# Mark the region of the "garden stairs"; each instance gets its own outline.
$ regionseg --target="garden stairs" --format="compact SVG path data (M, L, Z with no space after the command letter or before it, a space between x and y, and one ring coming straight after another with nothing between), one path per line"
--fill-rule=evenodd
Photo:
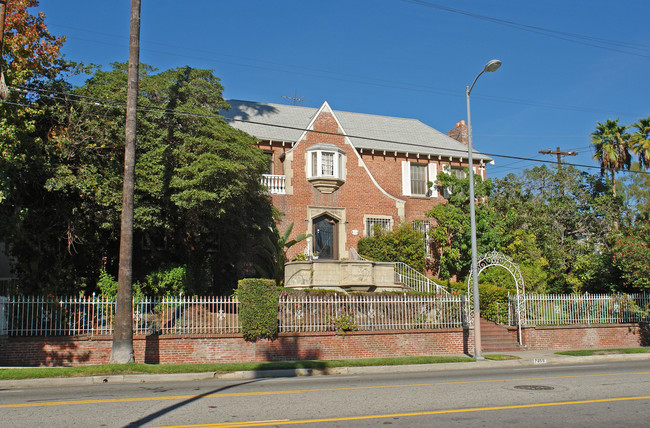
M517 351L522 349L517 340L517 330L480 318L482 352L498 352Z

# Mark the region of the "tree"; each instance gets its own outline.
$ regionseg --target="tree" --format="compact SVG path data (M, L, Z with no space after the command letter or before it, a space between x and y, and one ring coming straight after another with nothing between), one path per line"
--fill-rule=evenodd
M459 278L469 274L471 263L471 251L469 195L469 181L467 170L463 178L444 173L438 175L441 185L448 197L448 203L436 205L426 213L427 217L432 218L434 222L431 237L435 255L428 263L428 268L434 271L440 278ZM495 217L493 212L487 205L487 197L491 194L493 184L491 180L483 181L480 176L474 175L474 185L476 201L475 213L477 232L477 249L479 254L499 248L504 237L502 226L499 218Z
M646 118L639 118L638 121L631 125L632 128L636 128L636 130L631 136L632 149L637 156L638 154L639 164L643 169L648 169L650 166L650 115Z
M255 139L229 126L217 114L228 107L222 96L223 87L211 71L184 67L159 73L143 64L140 68L134 223L134 283L162 267L186 266L188 286L193 293L224 294L235 288L238 278L253 273L253 248L273 220L271 203L259 180L266 167L265 154L255 146ZM44 292L66 294L92 290L102 269L115 276L117 262L124 151L124 104L126 97L127 66L114 63L111 71L97 69L83 86L67 92L64 99L48 100L48 119L38 125L44 128L39 161L25 163L31 168L38 168L39 174L30 174L30 187L24 192L21 215L9 236L20 277L26 293Z
M595 147L595 151L594 158L601 164L601 175L608 169L611 174L611 179L612 193L616 198L616 188L615 173L621 170L626 170L630 168L631 158L629 151L630 146L629 141L629 134L625 134L627 127L618 124L618 119L614 120L608 119L604 124L597 122L596 131L592 133L592 143Z
M28 9L39 5L37 0L13 0L5 4L5 19L2 57L0 61L5 80L10 89L9 97L0 104L0 214L5 219L0 226L0 236L9 232L1 226L8 226L15 221L21 206L21 196L30 171L25 162L38 157L44 129L38 126L38 120L43 117L43 112L40 108L40 94L38 90L52 85L66 65L60 55L60 49L65 39L52 36L45 25L45 16L41 11L36 15L31 14Z
M614 265L619 269L623 287L621 291L632 292L646 292L650 290L650 220L642 220L634 227L629 227L625 229L620 237L616 241L612 250L613 260Z
M9 90L9 97L0 104L0 238L9 244L8 249L12 255L24 254L23 267L39 265L38 257L34 257L31 249L44 247L41 235L54 232L46 226L47 220L33 216L36 210L50 208L49 217L57 217L60 213L51 209L53 200L41 194L48 175L48 164L44 149L44 143L48 138L51 122L49 110L53 103L46 94L52 90L64 90L69 87L62 79L62 74L72 69L74 65L61 59L60 50L65 38L52 36L45 25L45 15L41 12L33 15L29 9L38 6L37 0L13 0L6 3L2 68ZM63 229L56 232L60 234L61 242L55 250L64 255L58 259L52 258L42 266L41 275L37 280L45 281L59 274L59 267L65 272L66 261L65 252L75 246L75 241L66 241L67 231ZM58 284L73 281L64 274ZM82 274L76 281L84 282Z
M611 274L602 270L607 267L606 259L611 239L623 217L624 211L621 198L613 198L610 190L600 178L579 171L571 167L554 170L544 166L528 170L518 177L512 174L501 180L495 180L494 190L489 205L503 217L507 235L516 238L519 230L534 234L534 246L540 250L539 255L535 257L535 250L526 250L530 258L514 259L521 264L534 266L534 258L543 256L549 264L536 279L538 289L551 292L592 291L615 288ZM516 239L507 244L514 251L512 246ZM503 251L509 254L507 246ZM532 244L528 241L524 248Z
M140 27L141 0L131 0L129 57L128 64L128 76L125 133L125 148L120 237L119 255L118 288L116 303L115 324L110 361L112 363L124 364L134 362L133 339L133 304L132 281L133 251L133 226L136 151L137 117L137 108L139 73Z
M629 224L641 219L650 219L650 174L643 172L638 162L633 162L630 169L632 173L623 179L620 179L618 184L622 191L622 196L626 206L632 216L629 220Z

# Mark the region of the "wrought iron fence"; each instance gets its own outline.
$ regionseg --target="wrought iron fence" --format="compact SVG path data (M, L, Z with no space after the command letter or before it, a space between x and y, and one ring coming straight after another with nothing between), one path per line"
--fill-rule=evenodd
M353 296L299 297L282 295L279 299L280 332L323 331L337 330L333 323L345 316L349 316L351 324L360 330L380 330L426 328L448 328L461 327L465 319L464 302L460 296L446 297L398 295L378 296ZM5 334L12 336L100 335L112 335L116 303L96 296L67 298L10 296L0 301L0 317L4 313L3 320L0 324ZM238 299L229 297L180 297L148 298L134 302L133 310L134 334L218 334L239 333Z
M67 297L32 297L15 296L6 298L3 305L6 334L13 336L76 335L112 335L115 313L115 301L95 296ZM180 296L156 298L148 297L133 303L134 334L208 334L237 333L239 329L237 300L229 297L201 297Z
M114 315L114 302L98 297L87 297L57 298L50 296L10 296L4 301L7 335L16 336L74 335L81 334L100 335L111 334Z
M238 333L240 329L238 314L238 300L229 296L176 296L178 297L146 298L134 304L134 333L139 334L217 334Z
M374 330L399 330L425 328L458 328L463 326L465 321L465 302L462 296L426 296L396 295L379 296L375 295L363 296L336 295L323 297L315 296L283 296L280 300L280 332L319 332L336 330L342 325L347 325L350 329L367 331Z
M627 323L650 321L650 294L643 294L619 294L609 295L595 294L573 295L552 295L528 294L522 297L523 301L522 325L558 325L581 324L604 324ZM516 323L516 296L511 296L509 300L510 318L512 324Z
M460 328L468 324L468 305L463 296L388 295L279 296L279 323L281 332L319 332L350 329L366 330L392 330ZM21 336L94 335L109 335L113 332L115 305L113 301L95 296L66 298L10 296L0 298L0 335ZM180 297L148 298L133 303L134 334L231 334L240 332L237 298L229 297ZM650 294L616 295L546 295L530 294L523 297L522 325L612 324L617 323L650 322ZM511 323L516 324L516 296L511 296L510 303Z

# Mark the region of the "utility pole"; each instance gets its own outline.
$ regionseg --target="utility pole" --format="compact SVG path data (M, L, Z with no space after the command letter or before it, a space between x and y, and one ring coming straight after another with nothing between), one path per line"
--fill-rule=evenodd
M574 156L578 155L578 152L568 151L568 152L560 150L560 147L556 147L558 148L554 151L550 150L542 150L538 152L541 154L553 154L557 155L557 159L558 169L561 169L561 156Z
M125 134L125 149L123 195L121 226L119 258L118 289L116 304L116 312L112 348L110 359L111 363L125 364L134 361L133 340L133 327L132 266L133 244L134 193L135 171L136 135L137 121L136 123L138 88L141 0L131 0L130 35L128 68L127 99Z

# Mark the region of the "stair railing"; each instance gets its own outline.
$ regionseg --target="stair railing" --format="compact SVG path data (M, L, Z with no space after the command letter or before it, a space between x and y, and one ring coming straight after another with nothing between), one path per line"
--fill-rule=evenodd
M409 288L415 291L429 293L434 292L441 295L449 295L446 289L441 285L432 280L403 262L394 262L395 270L395 282L400 283ZM349 248L350 260L368 260L359 254L354 248Z

